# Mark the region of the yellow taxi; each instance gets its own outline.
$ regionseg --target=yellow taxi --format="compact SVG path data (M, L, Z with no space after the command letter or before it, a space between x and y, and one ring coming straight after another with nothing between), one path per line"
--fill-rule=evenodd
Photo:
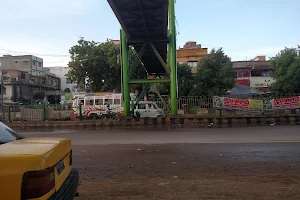
M78 195L77 190L79 182L79 172L74 168L72 168L72 145L70 139L60 138L24 138L14 131L2 123L0 121L0 200L25 200L29 199L40 200L57 200L74 199L74 197Z

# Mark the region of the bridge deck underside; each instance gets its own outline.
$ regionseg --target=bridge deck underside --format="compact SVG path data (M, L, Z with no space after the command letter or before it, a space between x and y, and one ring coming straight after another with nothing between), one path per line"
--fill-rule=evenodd
M153 42L153 43L163 60L166 62L167 57L168 29L168 0L107 0L120 23L127 35L128 43L129 44L133 45L135 49L139 52L144 42ZM158 75L165 74L165 70L149 46L142 57L142 61L149 75Z

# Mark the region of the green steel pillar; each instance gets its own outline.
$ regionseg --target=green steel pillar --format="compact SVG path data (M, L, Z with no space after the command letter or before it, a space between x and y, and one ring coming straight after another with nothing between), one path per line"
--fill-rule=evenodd
M129 68L128 56L128 52L127 37L125 32L122 28L121 30L121 39L122 63L122 69L123 85L122 83L123 89L122 89L124 97L123 95L123 97L124 103L123 101L124 112L124 116L128 116L130 113L130 99L129 80L129 76L128 72Z
M175 18L175 0L169 0L169 25L170 41L170 45L169 43L170 49L169 47L170 52L168 56L170 56L170 71L171 69L170 78L170 82L171 104L171 114L173 115L177 115L177 111L178 107L177 102L177 69L176 46L176 37Z
M171 50L171 46L172 45L168 44L167 57L167 67L168 65L169 69L172 69L170 68L170 64L171 52L170 54ZM168 29L168 37L170 37L170 29Z

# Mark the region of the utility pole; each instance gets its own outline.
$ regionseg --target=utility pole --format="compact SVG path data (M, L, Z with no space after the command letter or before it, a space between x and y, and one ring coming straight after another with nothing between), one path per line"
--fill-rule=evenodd
M1 62L0 61L1 78L0 76L1 80L1 102L2 116L3 121L5 120L4 105L4 89L3 82L4 84L3 79L3 70Z

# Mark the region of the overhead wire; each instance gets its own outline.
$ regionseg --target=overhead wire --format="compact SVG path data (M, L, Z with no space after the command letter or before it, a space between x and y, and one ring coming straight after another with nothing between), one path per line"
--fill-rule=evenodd
M33 55L47 57L70 57L70 55L58 54L49 54L39 53L25 52L13 50L3 49L0 48L0 51L5 51L6 53L8 52L17 54L22 55L26 54L29 55ZM203 43L200 45L205 46L219 49L220 48L224 49L225 50L237 52L250 54L257 55L261 55L262 53L253 52L240 50L227 48L228 47L222 47L213 45L203 44ZM179 28L179 24L178 23L176 19L176 22L178 31L176 31L177 36L176 39L177 40L176 42L178 45L178 39L180 36ZM57 63L59 62L61 61L57 61ZM63 61L65 61L64 59Z
M1 52L2 51L13 53L22 54L35 55L47 57L70 57L70 55L58 54L47 54L39 53L25 52L13 50L4 49L0 48Z

